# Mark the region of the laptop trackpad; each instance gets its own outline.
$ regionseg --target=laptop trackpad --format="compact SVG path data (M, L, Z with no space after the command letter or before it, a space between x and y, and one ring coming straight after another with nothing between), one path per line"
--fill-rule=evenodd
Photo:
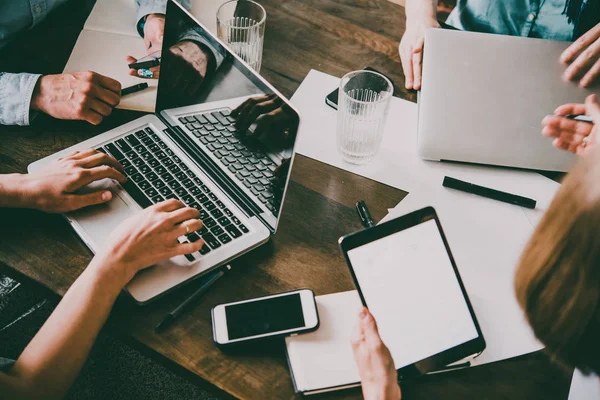
M106 240L114 229L123 221L134 214L136 211L129 207L117 194L119 191L115 183L107 179L96 183L83 190L86 192L102 189L109 189L113 194L113 198L107 203L89 207L69 213L68 216L74 223L75 227L84 238L84 239L95 253L102 248Z

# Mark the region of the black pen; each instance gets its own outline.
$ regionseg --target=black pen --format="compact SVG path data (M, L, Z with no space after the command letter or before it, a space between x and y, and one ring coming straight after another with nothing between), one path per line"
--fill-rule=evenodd
M593 121L591 117L586 115L566 115L556 114L547 115L550 117L561 117L581 122L593 124Z
M159 332L163 330L169 326L184 312L186 308L196 300L202 297L214 284L217 281L224 276L225 272L231 270L231 268L228 264L226 268L212 274L206 282L187 299L183 302L165 317L160 323L155 326L155 331Z
M362 224L365 228L369 228L375 226L375 223L372 218L364 200L359 200L356 204L356 208L360 219Z
M534 209L536 205L536 201L533 199L496 190L477 185L470 183L446 176L443 182L444 187L450 188L492 199L527 208Z
M148 88L148 83L145 82L125 88L124 87L121 91L121 96L124 96L138 92Z

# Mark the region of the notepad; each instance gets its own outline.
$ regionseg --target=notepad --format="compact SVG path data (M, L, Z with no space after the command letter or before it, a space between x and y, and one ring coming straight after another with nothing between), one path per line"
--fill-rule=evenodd
M315 297L321 324L319 329L311 333L286 338L286 346L288 362L293 382L296 392L310 395L353 387L360 386L360 379L354 359L350 340L352 333L355 328L362 305L357 290Z
M80 34L63 72L74 72L90 70L119 81L122 87L126 87L145 82L149 83L149 88L137 93L123 97L117 108L147 112L154 112L157 92L158 80L154 79L144 79L129 75L129 69L125 58L130 55L139 58L146 55L145 43L136 30L136 11L134 1L130 0L102 0L97 1Z

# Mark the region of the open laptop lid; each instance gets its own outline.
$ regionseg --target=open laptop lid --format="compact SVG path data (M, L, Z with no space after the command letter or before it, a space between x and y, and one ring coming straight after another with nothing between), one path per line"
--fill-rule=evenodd
M211 33L177 2L169 0L167 10L156 109L156 114L172 128L171 135L191 159L200 165L239 206L251 216L256 216L274 233L277 227L283 201L289 180L299 122L299 115L284 97ZM215 107L227 100L235 101L231 107L234 111L238 106L241 113L237 119L241 121L240 128L249 127L252 134L242 136L236 132L236 137L251 148L266 154L277 164L272 183L267 189L272 195L273 202L268 205L268 210L240 188L240 183L224 173L225 166L214 161L192 141L197 140L183 131L169 115L174 109L197 106L209 110L214 102Z

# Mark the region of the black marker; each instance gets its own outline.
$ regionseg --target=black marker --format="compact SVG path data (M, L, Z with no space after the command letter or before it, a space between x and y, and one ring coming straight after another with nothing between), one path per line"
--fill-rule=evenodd
M364 200L359 200L356 204L356 208L362 224L365 228L369 228L375 226L375 223L372 218Z
M121 90L121 96L124 96L138 92L148 88L148 83L144 82L139 84L128 87Z
M202 297L220 278L224 276L225 272L231 270L231 266L227 265L226 268L212 274L208 280L195 292L187 299L166 316L160 323L156 325L155 330L157 333L165 329L169 326L184 312L186 308L196 300Z
M446 176L443 182L444 187L450 188L496 200L523 207L535 209L536 203L534 199L508 193L493 189L488 188L470 183Z

